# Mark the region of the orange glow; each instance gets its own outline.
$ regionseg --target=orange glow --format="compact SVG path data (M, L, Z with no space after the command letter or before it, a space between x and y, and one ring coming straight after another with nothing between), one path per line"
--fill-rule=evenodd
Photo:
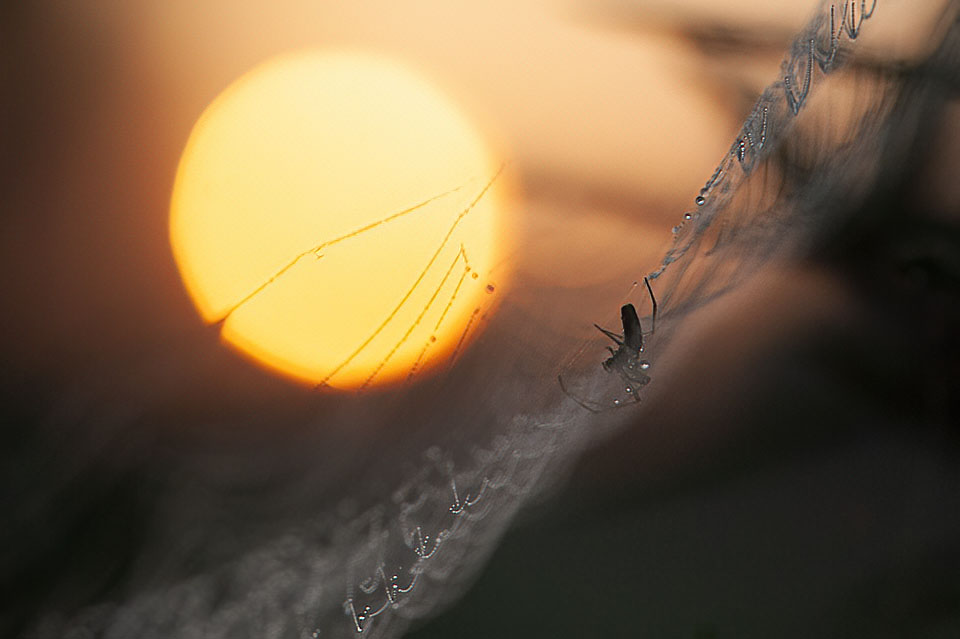
M403 67L385 59L359 54L305 52L269 61L238 79L209 106L193 129L179 165L171 203L170 233L174 255L187 289L205 322L223 321L222 338L262 364L305 383L355 388L401 381L449 357L470 339L504 281L491 282L491 269L504 258L503 212L507 198L500 164L474 126L436 89Z

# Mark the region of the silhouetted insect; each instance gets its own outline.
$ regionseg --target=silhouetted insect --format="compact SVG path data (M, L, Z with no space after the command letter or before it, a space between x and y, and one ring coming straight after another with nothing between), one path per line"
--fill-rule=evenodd
M609 373L616 372L626 384L625 391L633 398L632 402L640 402L638 388L649 383L650 378L646 371L650 368L650 363L639 358L644 349L644 333L634 304L627 303L621 307L621 322L623 330L622 334L615 333L596 324L593 325L616 344L618 348L606 347L611 356L602 362L603 369ZM609 408L614 408L623 404L615 398L613 406L607 407L582 399L571 393L566 387L561 376L557 376L562 391L581 406L592 412L600 412ZM651 329L646 335L654 334L658 309L657 302L647 277L643 281L652 302Z

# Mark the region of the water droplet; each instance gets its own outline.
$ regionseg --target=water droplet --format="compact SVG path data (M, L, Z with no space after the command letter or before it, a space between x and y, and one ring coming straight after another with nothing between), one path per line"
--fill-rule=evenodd
M690 214L689 212L684 214L684 220L691 220L692 218L691 212Z
M648 370L651 366L650 362L646 360L642 360L640 363L640 368L643 370Z
M613 402L614 405L619 406L621 402L620 399L614 399Z
M473 279L477 279L479 276L479 274L475 272L474 272L470 274Z
M624 388L627 393L632 393L633 391L633 390L630 386L628 386Z
M488 293L492 293L495 291L495 287L493 285L489 284L486 287L486 292Z
M706 201L703 195L698 195L695 201L698 206L702 206L704 205Z
M430 337L430 341L432 342L436 342L436 336L431 335Z

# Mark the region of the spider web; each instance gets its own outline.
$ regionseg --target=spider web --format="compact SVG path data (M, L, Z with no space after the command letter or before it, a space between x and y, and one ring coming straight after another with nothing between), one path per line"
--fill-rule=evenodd
M33 637L92 636L121 639L156 637L395 637L461 595L522 507L561 479L577 453L601 435L636 418L631 406L594 415L563 394L555 378L561 373L574 393L610 407L631 403L620 379L601 370L606 338L587 326L572 343L545 309L508 299L503 302L503 322L491 323L454 370L412 388L401 407L392 397L372 397L361 404L325 406L324 421L362 429L381 419L414 426L365 442L362 458L377 464L377 473L364 472L360 453L343 441L338 453L351 463L322 459L306 445L302 464L285 460L287 474L256 495L258 503L270 502L271 489L283 495L276 509L250 515L248 495L231 502L232 493L215 487L198 491L197 473L187 464L168 490L177 495L157 538L181 537L181 556L164 547L168 573L153 565L129 596L66 619L49 616L28 634ZM910 3L823 2L792 44L777 78L760 96L716 171L675 226L671 247L649 276L661 308L656 332L648 338L645 353L656 377L657 360L682 319L737 286L762 265L803 255L862 201L883 170L882 157L921 117L910 75L870 55L854 55L854 47L876 22L898 20ZM650 323L650 301L638 282L624 282L621 296L606 300L597 322L616 331L618 305L628 301L638 306L645 329ZM957 73L955 5L949 4L948 35L933 34L944 43L930 59L939 73ZM180 565L226 544L235 551L186 570ZM516 294L536 297L536 286ZM192 544L193 531L207 539ZM483 357L490 349L504 355Z

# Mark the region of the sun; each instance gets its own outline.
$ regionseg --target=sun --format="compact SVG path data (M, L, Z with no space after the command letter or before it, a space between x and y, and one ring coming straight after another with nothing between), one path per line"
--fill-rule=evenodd
M206 109L193 128L179 164L172 195L169 230L174 257L190 296L206 323L222 323L222 339L270 369L307 384L349 389L396 383L415 377L458 354L477 332L504 286L505 220L508 196L501 162L475 126L450 99L410 69L388 59L366 54L310 51L287 55L264 63L235 81Z

